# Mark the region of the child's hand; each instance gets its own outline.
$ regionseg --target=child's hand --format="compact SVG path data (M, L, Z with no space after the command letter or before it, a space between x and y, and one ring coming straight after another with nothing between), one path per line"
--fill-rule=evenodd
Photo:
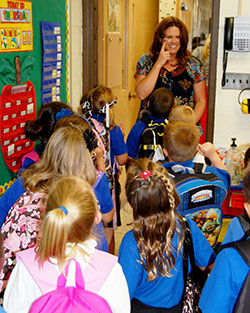
M105 171L105 167L103 155L103 151L101 147L98 147L92 151L92 157L93 155L96 161L96 166L98 170Z
M95 158L98 159L104 158L103 157L103 151L101 147L98 147L93 150L95 154Z
M213 154L217 154L217 153L214 148L213 144L209 142L207 142L203 144L198 144L198 150L203 156L208 158L209 159L215 155Z
M208 158L212 164L212 166L228 171L228 170L225 165L220 158L218 154L214 148L213 144L209 142L207 142L203 144L198 144L198 152L200 152L203 156Z

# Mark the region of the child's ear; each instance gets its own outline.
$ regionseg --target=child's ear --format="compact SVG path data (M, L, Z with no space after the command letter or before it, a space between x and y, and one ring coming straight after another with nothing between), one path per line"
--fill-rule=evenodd
M100 211L98 208L98 210L95 217L95 224L99 224L101 222L102 218L102 216Z
M244 207L250 219L250 203L246 202L244 202Z
M166 149L164 148L163 147L163 152L166 157L168 157L168 153Z

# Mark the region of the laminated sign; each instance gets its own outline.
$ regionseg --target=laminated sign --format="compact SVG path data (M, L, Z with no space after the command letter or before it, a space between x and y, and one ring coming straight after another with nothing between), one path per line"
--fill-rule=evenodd
M32 142L25 137L24 128L27 121L36 119L36 99L34 85L28 80L25 84L16 86L7 85L3 88L0 99L0 134L2 154L7 165L13 172L17 172L21 166L21 157L34 149L34 142Z

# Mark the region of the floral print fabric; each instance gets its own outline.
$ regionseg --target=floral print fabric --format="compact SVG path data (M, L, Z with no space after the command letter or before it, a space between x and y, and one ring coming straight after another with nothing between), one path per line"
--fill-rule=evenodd
M2 226L1 231L4 237L3 246L5 259L2 271L0 275L0 287L1 293L0 297L3 298L3 292L5 289L10 275L16 263L16 253L22 250L24 250L35 246L36 240L41 226L41 222L40 218L42 203L43 193L34 193L27 191L19 198L10 210Z
M170 72L163 67L161 68L154 90L159 88L164 87L168 88L173 94L175 99L175 105L187 105L193 108L195 104L194 101L194 96L193 85L200 82L205 79L204 70L201 61L194 57L191 57L188 62L185 68L178 68L171 72ZM144 54L139 60L136 67L136 72L134 76L135 78L139 75L147 76L150 72L154 64L149 54ZM142 101L142 105L141 109L145 107L144 105L147 99Z

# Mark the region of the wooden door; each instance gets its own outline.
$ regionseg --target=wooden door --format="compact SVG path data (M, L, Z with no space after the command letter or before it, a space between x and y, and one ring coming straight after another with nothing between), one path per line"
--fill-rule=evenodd
M136 96L134 90L134 83L135 81L133 77L136 69L136 64L141 55L148 52L153 39L154 30L158 23L158 18L159 0L102 0L98 2L98 83L111 87L119 102L115 108L115 115L116 123L123 125L126 137L136 120L140 105L140 101ZM115 22L111 20L116 15ZM109 12L116 7L113 13Z

